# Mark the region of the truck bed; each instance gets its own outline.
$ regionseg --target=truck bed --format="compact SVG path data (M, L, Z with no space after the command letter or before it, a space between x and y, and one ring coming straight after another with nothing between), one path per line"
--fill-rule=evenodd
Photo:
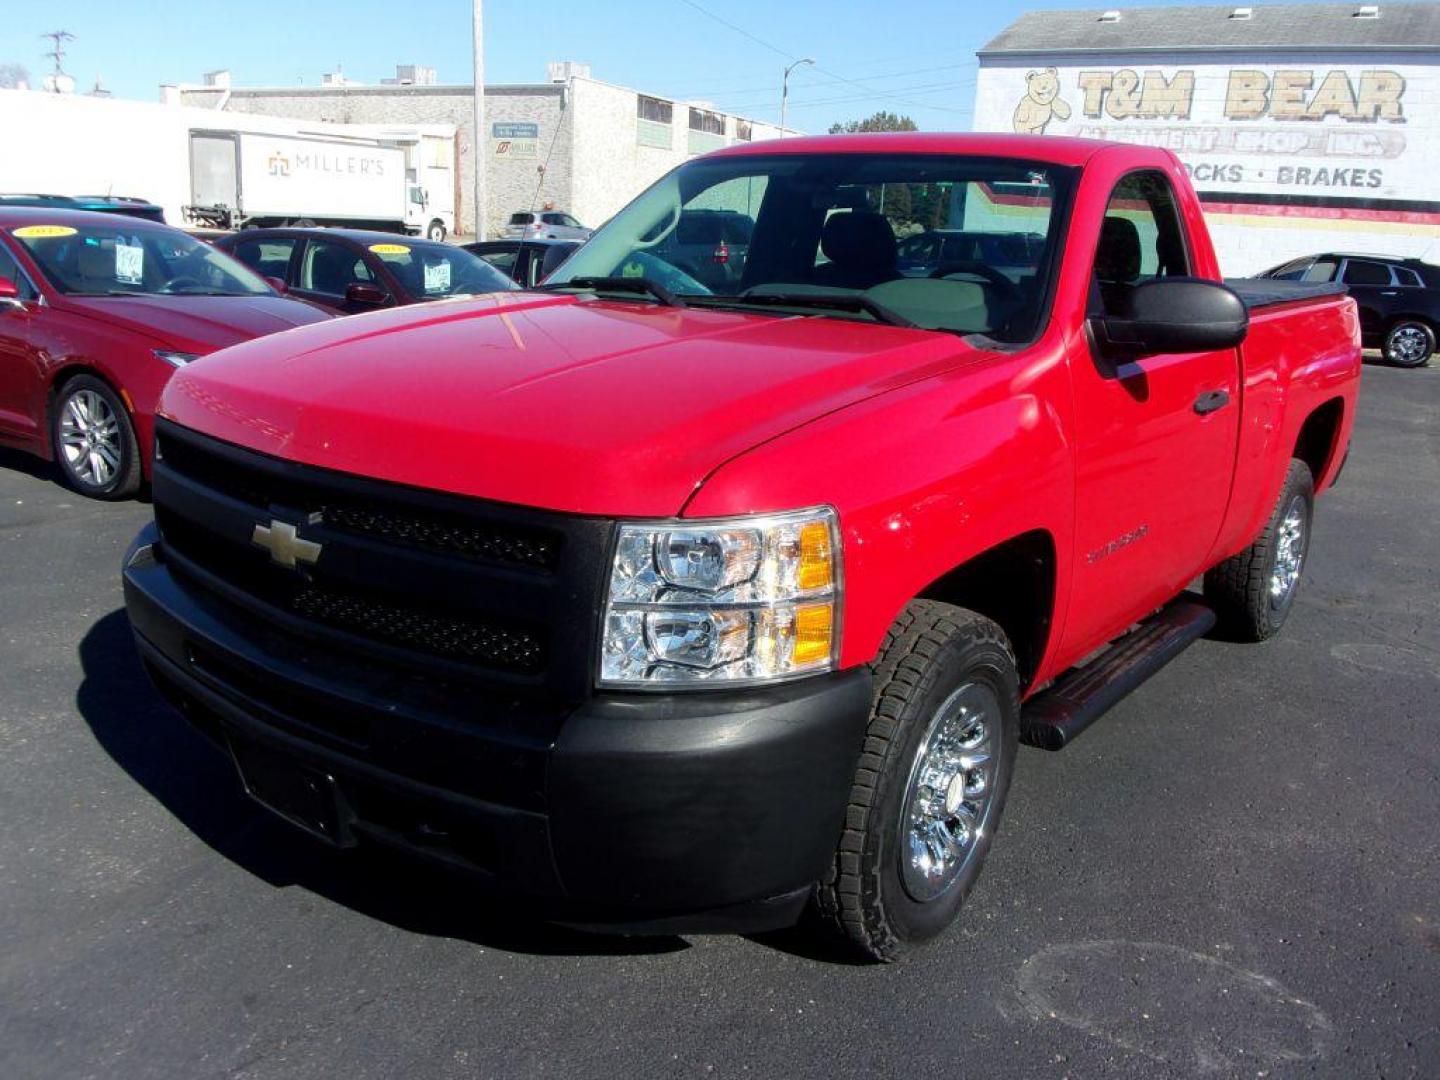
M1227 278L1224 283L1238 295L1252 313L1257 309L1282 304L1345 295L1348 291L1345 285L1337 283L1306 282L1261 278Z

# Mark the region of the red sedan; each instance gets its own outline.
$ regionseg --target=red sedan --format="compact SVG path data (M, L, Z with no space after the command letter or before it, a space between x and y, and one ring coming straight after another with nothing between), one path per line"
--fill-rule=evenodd
M0 445L16 446L58 463L68 483L85 496L114 500L134 493L149 474L153 413L161 389L176 369L225 346L332 317L318 306L280 295L269 283L222 253L170 227L97 213L17 208L0 210Z

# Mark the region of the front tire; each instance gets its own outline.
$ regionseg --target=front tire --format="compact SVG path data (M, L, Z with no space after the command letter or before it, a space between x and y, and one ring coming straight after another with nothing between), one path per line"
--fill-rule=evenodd
M54 456L68 485L84 496L104 500L118 500L134 494L141 484L141 470L137 439L127 411L116 393L101 379L88 375L78 375L63 384L56 396L51 415L51 437Z
M426 233L427 239L434 242L443 242L448 234L443 222L434 219L427 228Z
M915 946L941 933L955 920L980 871L1002 813L1018 746L1019 683L1012 647L997 624L971 611L932 601L914 601L891 628L875 668L875 692L870 719L834 863L816 890L815 906L823 920L872 960L890 962L901 958Z
M1255 642L1266 640L1278 632L1288 616L1308 554L1313 517L1314 481L1308 466L1302 461L1292 460L1279 496L1264 530L1248 548L1208 571L1204 578L1204 597L1216 613L1220 635L1236 641Z
M1435 331L1426 323L1416 320L1406 320L1395 324L1388 330L1383 345L1383 355L1391 365L1406 368L1415 368L1427 365L1437 346Z

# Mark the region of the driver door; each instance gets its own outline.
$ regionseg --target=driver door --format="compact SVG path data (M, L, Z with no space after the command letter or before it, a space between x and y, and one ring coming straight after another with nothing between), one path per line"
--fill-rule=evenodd
M1077 438L1074 585L1062 643L1069 655L1081 655L1105 643L1181 591L1204 568L1219 531L1230 494L1239 426L1239 350L1155 355L1119 364L1096 355L1077 356L1072 363ZM1160 277L1190 275L1193 270L1170 181L1159 172L1138 172L1122 178L1110 198L1095 259L1091 311L1098 314L1137 284Z
M37 405L43 384L42 365L42 344L37 323L44 318L47 310L39 304L39 293L0 238L0 275L14 282L18 286L20 306L9 304L0 305L0 435L24 438L34 438L40 429Z

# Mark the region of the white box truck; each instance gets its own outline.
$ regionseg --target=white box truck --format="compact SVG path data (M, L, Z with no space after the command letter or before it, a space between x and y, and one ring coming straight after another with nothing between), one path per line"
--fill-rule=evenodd
M334 225L407 232L443 240L453 229L452 192L437 193L452 198L433 200L423 181L407 179L407 154L403 147L367 140L300 135L264 134L225 130L194 130L190 131L191 203L185 207L186 216L196 223L231 229L283 225Z

